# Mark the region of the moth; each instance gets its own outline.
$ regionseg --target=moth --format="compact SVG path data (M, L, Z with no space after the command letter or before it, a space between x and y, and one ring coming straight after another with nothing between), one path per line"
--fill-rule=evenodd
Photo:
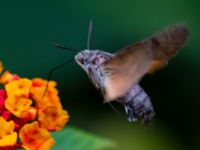
M96 88L102 93L105 103L108 103L112 101L116 101L120 103L124 106L128 121L133 122L137 120L137 119L141 119L143 124L149 124L152 120L155 114L150 98L147 94L139 84L139 82L144 75L154 72L157 70L166 66L169 59L171 59L183 46L188 36L188 27L184 24L178 24L171 26L167 27L156 33L138 42L129 45L121 49L114 53L111 53L100 50L89 50L89 40L91 32L91 24L90 24L88 40L88 48L79 52L75 57L75 60L77 63L87 74Z

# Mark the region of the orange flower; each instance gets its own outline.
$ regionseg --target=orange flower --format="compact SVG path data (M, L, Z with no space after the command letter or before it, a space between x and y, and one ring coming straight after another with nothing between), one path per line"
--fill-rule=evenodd
M30 120L34 120L37 114L37 109L35 107L31 107L26 111L25 111L21 114L21 118Z
M10 82L7 84L5 86L7 93L8 97L13 96L23 96L27 98L29 97L29 94L32 83L31 80L24 78L14 81Z
M8 97L5 102L5 105L6 109L7 109L13 114L18 117L21 117L22 113L23 113L29 110L30 107L32 103L32 100L28 99L28 98L12 96L13 97Z
M15 125L13 121L10 121L8 122L1 117L0 118L0 147L8 146L12 146L12 145L16 144L17 138L17 134L18 133L14 132Z
M55 143L54 139L50 135L49 131L57 131L62 129L69 120L69 116L67 111L63 110L58 94L58 90L56 88L56 82L54 81L46 82L48 81L38 78L32 80L25 78L21 78L15 74L11 74L8 70L0 77L0 84L3 84L4 89L0 89L0 116L0 150L14 150L17 148L24 148L27 150L49 150ZM2 64L0 61L0 75L3 68Z
M47 84L48 83L48 87L51 87L52 88L56 86L57 85L55 81L49 81L49 83L47 81L40 78L36 78L32 79L32 85L33 87L37 87L46 86Z
M8 71L4 72L4 73L0 78L0 83L5 85L6 84L12 81L20 79L21 78L17 75L16 74L12 74ZM1 69L2 69L2 68L1 67Z
M45 128L51 131L55 131L55 130L57 131L62 129L69 120L69 117L68 112L62 109L57 108L54 106L49 106L41 110L39 110L38 115L38 119L41 127L44 128Z
M40 128L38 122L32 122L34 123L24 125L21 129L19 133L19 137L20 137L22 143L22 147L26 149L27 150L50 150L50 149L55 143L54 139L52 138L50 134L46 129Z
M1 61L0 62L0 75L2 73L3 69L3 65Z
M56 86L56 82L52 81L49 81L48 86L47 88L47 81L39 78L36 78L32 80L31 94L33 99L36 101L36 104L40 109L47 106L55 106L59 108L62 108L61 101L60 103L60 98L58 96L58 90L54 87Z

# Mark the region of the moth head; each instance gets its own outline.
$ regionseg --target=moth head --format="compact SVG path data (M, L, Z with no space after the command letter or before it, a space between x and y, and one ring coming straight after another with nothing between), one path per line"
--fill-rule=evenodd
M87 50L84 50L80 52L75 56L75 60L77 63L78 64L82 67L84 68L85 67L89 64L91 64L92 60L92 55L93 57L92 52L92 51L85 49Z
M97 67L107 60L111 57L112 57L112 54L108 53L98 50L91 50L85 49L87 50L84 50L80 52L75 56L75 60L83 69L87 69L92 66Z

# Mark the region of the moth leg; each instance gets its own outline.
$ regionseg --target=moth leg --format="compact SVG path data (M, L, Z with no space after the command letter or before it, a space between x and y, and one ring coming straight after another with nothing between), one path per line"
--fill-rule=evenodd
M137 120L137 118L140 118L142 120L142 124L146 125L150 124L155 114L155 113L151 104L150 99L149 97L146 97L143 99L142 100L137 97L135 97L129 101L124 105L125 109L126 112L128 117L128 121L133 122Z
M137 115L135 111L135 109L132 104L128 103L127 102L124 106L126 114L127 114L127 118L129 122L133 122L137 121Z

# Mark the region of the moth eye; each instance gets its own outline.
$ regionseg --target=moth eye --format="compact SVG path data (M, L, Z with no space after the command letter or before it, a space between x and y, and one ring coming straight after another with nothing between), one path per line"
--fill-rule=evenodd
M84 64L84 59L81 59L80 62L82 64Z
M84 64L84 59L82 58L78 58L77 60L80 64Z

